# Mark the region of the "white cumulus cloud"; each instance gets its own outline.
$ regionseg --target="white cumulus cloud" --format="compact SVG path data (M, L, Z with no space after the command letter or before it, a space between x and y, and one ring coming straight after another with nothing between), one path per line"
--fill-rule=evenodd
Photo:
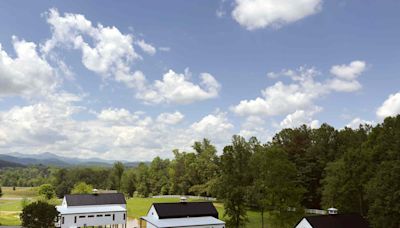
M286 116L284 120L281 121L280 126L282 128L294 128L304 124L310 126L311 128L315 128L319 127L319 122L318 120L314 120L313 117L314 115L322 110L322 108L318 107L316 107L312 110L297 110L293 113L290 114Z
M170 70L164 75L162 80L156 80L152 85L147 85L140 89L136 95L136 97L146 102L155 104L160 103L166 103L187 104L192 103L196 101L200 101L217 97L220 89L220 85L217 81L211 74L207 73L203 73L199 76L201 80L200 85L195 84L187 79L184 74L179 74L173 71L174 70Z
M152 55L156 54L156 48L150 44L145 42L144 40L140 40L135 43L146 53L150 55Z
M389 116L394 116L400 114L400 92L399 92L395 94L391 94L383 103L378 109L376 113L377 116L382 119Z
M135 51L133 45L133 36L129 34L122 34L117 27L104 26L101 24L94 26L91 21L87 20L84 15L67 13L61 16L56 9L51 9L47 14L47 22L51 25L52 37L46 41L42 48L45 53L49 53L53 49L58 46L81 50L82 54L82 62L86 68L100 74L105 77L112 75L117 71L130 69L128 67L132 60L141 58Z
M292 82L288 84L286 84L280 80L273 85L268 87L261 91L262 96L249 100L242 100L237 105L232 107L231 110L237 114L243 116L249 116L253 115L264 116L274 116L291 114L301 110L316 113L312 111L316 106L315 102L323 96L335 92L352 92L360 89L361 85L354 76L351 80L339 78L337 75L323 81L317 81L316 78L320 73L313 68L300 67L298 70L283 70L278 73L271 72L267 74L269 78L275 79L283 76L290 78ZM361 74L363 70L359 71L352 71L357 77ZM353 62L348 66L351 66Z
M235 7L232 13L233 18L241 25L249 30L253 30L268 27L279 27L287 24L292 23L314 14L321 10L322 0L236 0Z
M160 113L162 114L158 115L157 120L158 122L166 124L173 125L180 123L183 120L184 116L183 114L178 111L177 111L173 113Z
M340 78L348 80L352 80L357 78L366 68L366 64L364 61L360 61L356 60L358 61L352 61L350 64L346 65L336 65L332 66L330 72Z
M327 92L325 89L323 84L315 81L314 78L318 73L315 69L311 68L310 69L300 68L297 72L290 76L295 83L289 84L285 84L280 81L262 91L262 97L258 97L252 100L243 100L237 105L231 108L236 114L244 116L254 115L271 116L275 116L294 112L299 109L305 109L313 106L313 102L322 95L323 95Z
M57 78L53 69L45 59L37 52L35 43L26 41L13 37L12 42L17 57L13 58L3 50L0 43L0 97L5 96L21 95L22 96L29 97L39 95L47 95L54 90L57 85Z
M343 92L352 92L358 90L362 87L360 83L356 80L366 69L366 64L364 61L360 61L356 60L358 61L352 61L350 64L346 65L347 64L339 65L335 65L331 67L330 73L335 76L335 78L329 81L329 85L332 90Z
M354 129L358 129L360 126L361 125L374 125L375 123L374 121L370 121L362 119L358 117L356 118L355 118L349 122L346 126L346 127Z

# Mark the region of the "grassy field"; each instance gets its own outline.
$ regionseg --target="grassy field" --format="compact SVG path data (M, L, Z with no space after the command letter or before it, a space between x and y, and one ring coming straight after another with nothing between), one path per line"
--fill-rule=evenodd
M37 197L37 192L36 188L26 187L16 187L16 189L14 191L12 187L2 187L2 190L3 194L2 198L33 198Z
M32 188L24 187L17 187L14 191L12 187L2 187L3 196L0 199L0 225L19 225L20 223L19 215L22 209L22 201L25 197L29 202L37 198L37 193L36 189Z
M26 197L30 201L37 199L37 191L32 188L18 188L14 191L11 187L2 187L3 195L0 199L0 225L20 225L19 215L22 209L22 199ZM152 203L173 202L179 202L179 198L131 198L127 200L128 216L130 218L139 218L142 216L146 215ZM259 213L254 211L248 211L248 216L249 222L245 227L253 228L257 228L261 227L261 218ZM223 217L224 211L223 204L219 203L214 203L219 213L221 219L225 219ZM265 215L264 219L267 223L267 227L278 227L283 228L283 225L278 226L271 224L268 215ZM288 227L293 227L294 224L289 223Z

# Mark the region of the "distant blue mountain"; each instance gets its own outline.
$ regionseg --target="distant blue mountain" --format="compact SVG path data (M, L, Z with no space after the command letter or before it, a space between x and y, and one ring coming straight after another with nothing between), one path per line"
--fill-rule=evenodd
M79 166L96 166L111 167L115 161L113 160L108 160L96 158L90 158L84 159L67 157L61 156L48 152L41 153L37 154L28 154L17 152L5 154L0 154L0 160L11 163L19 164L24 166L31 165L41 165L62 167ZM137 166L140 162L122 162L127 166L132 167Z
M24 165L18 163L6 161L4 160L0 160L0 168L13 167L24 167Z

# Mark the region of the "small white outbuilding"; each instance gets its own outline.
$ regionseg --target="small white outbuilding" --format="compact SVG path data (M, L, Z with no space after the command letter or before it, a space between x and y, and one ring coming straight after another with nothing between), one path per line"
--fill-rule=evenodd
M147 216L141 217L140 222L140 228L159 228L178 227L193 228L191 227L200 228L225 228L225 222L218 219L218 213L214 205L210 202L182 202L178 203L154 203L148 211Z
M59 213L58 220L56 223L56 227L65 228L73 228L93 226L118 227L126 228L127 213L125 196L120 193L105 193L99 194L95 193L93 194L79 194L65 195L61 205L56 207Z

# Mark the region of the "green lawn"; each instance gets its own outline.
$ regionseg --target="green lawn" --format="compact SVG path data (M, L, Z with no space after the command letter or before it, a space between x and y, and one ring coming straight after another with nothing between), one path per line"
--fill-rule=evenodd
M22 209L22 204L21 200L9 200L1 199L0 202L0 212L9 211L21 211Z
M20 211L0 211L0 225L15 226L20 225L21 222L20 221L19 217Z

